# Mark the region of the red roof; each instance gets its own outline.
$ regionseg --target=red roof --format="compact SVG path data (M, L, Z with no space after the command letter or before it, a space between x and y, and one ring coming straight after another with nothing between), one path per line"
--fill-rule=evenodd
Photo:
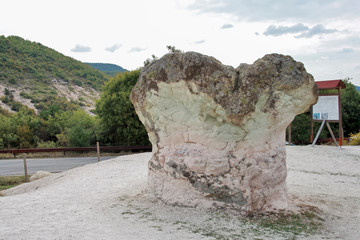
M340 87L341 88L346 88L346 86L342 80L329 80L327 81L315 81L319 89L336 89Z

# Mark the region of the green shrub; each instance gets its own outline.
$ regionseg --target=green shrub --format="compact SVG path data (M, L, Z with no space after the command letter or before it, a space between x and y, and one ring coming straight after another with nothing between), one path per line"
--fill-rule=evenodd
M38 148L56 148L57 146L55 142L51 141L46 141L48 142L43 141L39 141L37 145Z
M8 97L3 97L2 95L1 100L4 104L6 104L10 101Z
M350 140L350 145L360 145L360 132L356 134L350 134L351 142Z
M31 95L27 93L22 91L20 94L20 96L21 96L27 99L31 99L33 97L29 96Z
M11 84L15 85L17 83L15 79L13 78L11 78L8 82Z
M78 86L82 86L82 82L80 80L76 79L74 80L74 84Z
M11 110L18 112L21 108L22 106L22 104L18 102L14 101L11 103Z

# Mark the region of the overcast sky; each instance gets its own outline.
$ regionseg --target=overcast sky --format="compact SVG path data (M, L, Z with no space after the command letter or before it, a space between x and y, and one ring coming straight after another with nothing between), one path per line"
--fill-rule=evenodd
M146 59L154 55L160 57L167 52L166 46L170 45L184 51L195 51L215 57L224 64L236 67L241 63L251 63L269 53L279 53L292 56L295 60L303 62L308 72L312 74L316 80L329 80L350 77L355 85L360 85L360 1L356 0L227 0L131 0L127 1L113 0L1 0L0 17L0 35L16 35L31 41L39 42L77 60L88 62L114 63L130 70L140 67Z

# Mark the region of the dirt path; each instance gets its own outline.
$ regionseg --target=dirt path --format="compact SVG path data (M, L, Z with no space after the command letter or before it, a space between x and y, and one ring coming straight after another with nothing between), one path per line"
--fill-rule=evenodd
M139 239L293 239L334 239L360 239L358 228L360 224L360 147L346 147L341 150L331 147L307 147L288 147L288 184L290 203L290 209L302 204L314 206L320 209L325 220L323 228L315 233L299 232L280 230L259 224L232 214L227 211L206 211L208 210L168 206L155 199L146 193L147 162L152 154L146 153L119 157L115 159L88 165L50 176L3 192L6 196L0 198L0 239Z

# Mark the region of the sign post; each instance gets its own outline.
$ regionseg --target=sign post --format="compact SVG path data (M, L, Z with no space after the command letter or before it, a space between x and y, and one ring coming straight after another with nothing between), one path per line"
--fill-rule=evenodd
M311 135L310 139L313 147L314 146L326 122L327 126L334 142L338 146L337 142L329 123L331 122L335 122L339 123L339 142L340 148L344 137L343 134L342 122L341 99L341 89L346 87L344 83L340 80L333 80L329 81L319 81L315 82L320 90L337 90L337 93L324 94L320 94L318 101L315 105L312 106L311 113L312 117L311 122ZM313 142L313 130L314 122L322 122L321 126Z

